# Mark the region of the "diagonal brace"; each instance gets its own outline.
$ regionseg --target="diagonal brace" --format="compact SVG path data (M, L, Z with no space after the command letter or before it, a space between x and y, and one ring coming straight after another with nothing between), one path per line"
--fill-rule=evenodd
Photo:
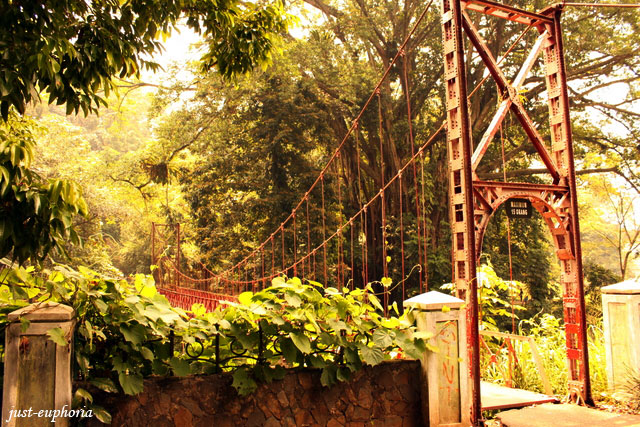
M472 169L475 171L497 131L500 125L503 121L514 100L510 97L503 99L490 124L474 152L472 158ZM539 36L537 40L519 72L512 85L516 96L522 86L527 75L533 66L542 47L543 42L548 36L548 32L546 31Z
M550 155L546 149L543 141L521 103L515 90L510 84L498 66L496 61L477 30L466 13L463 13L463 27L469 38L493 77L502 93L507 93L511 101L510 107L518 119L527 135L539 154L544 164L556 182L560 179L560 175Z

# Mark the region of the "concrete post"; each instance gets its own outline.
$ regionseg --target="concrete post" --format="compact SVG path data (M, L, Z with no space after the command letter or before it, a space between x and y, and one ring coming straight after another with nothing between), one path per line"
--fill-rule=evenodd
M4 375L3 386L2 423L5 426L50 426L55 413L55 425L66 427L70 420L61 416L64 408L67 412L71 410L72 391L70 363L74 322L73 317L74 311L71 307L54 303L38 303L16 310L8 315L9 325L6 330ZM49 339L46 332L57 327L61 328L68 342L66 346L58 345ZM26 319L30 321L28 328L23 332L20 319Z
M421 361L422 365L421 388L424 425L432 427L441 426L470 426L470 400L469 377L465 310L460 309L465 305L463 300L436 291L432 291L414 297L404 301L404 307L413 309L413 315L416 319L418 331L430 333L432 337L428 343L438 351L427 350Z
M640 375L640 280L634 279L601 288L602 296L606 356L607 360L607 374L609 390L613 392L620 391L628 380L630 374Z

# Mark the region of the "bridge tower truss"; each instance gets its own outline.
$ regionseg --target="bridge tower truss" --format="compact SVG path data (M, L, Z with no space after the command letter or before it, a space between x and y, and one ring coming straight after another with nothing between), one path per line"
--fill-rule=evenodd
M572 399L592 403L591 396L587 348L581 248L572 139L560 19L562 7L557 5L535 13L487 0L441 0L444 65L447 117L447 141L449 172L450 219L453 245L452 249L453 279L459 297L467 301L468 339L470 375L472 379L472 419L476 425L481 418L478 318L476 267L481 251L484 232L491 217L503 202L513 198L528 199L548 224L562 269L562 279L568 374L568 390ZM476 170L489 145L509 111L514 115L552 178L552 184L535 184L520 182L499 182L479 179ZM506 78L469 15L473 12L516 22L537 29L539 36L516 77L511 82ZM468 101L465 39L477 53L500 91L502 99L490 124L477 144L472 141ZM518 93L540 54L542 54L548 99L550 143L546 143L525 110Z
M176 274L180 271L181 240L180 229L180 224L176 223L168 224L164 224L152 222L151 237L151 265L156 267L152 274L158 287L163 287L180 286L180 274Z

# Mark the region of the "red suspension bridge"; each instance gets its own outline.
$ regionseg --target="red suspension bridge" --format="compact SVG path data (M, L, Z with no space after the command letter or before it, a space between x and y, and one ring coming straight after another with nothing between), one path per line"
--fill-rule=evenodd
M440 22L428 19L431 2L426 6L319 175L285 220L260 244L236 264L218 273L201 266L188 274L180 270L180 227L154 224L152 262L159 267L154 273L159 289L175 305L189 310L193 303L202 303L209 310L245 291L256 291L268 286L276 276L295 276L335 286L354 288L370 282L387 285L393 276L394 286L379 286L386 312L392 301L403 301L409 288L428 291L429 229L425 188L434 185L425 167L434 143L445 142L448 154L449 218L452 240L452 279L458 296L467 301L469 361L473 386L473 421L480 417L478 312L476 268L487 223L500 206L508 200L521 199L537 210L549 227L561 263L570 396L591 402L586 334L581 251L572 138L560 19L564 5L558 4L535 13L487 0L440 0ZM442 120L430 136L417 136L414 127L419 113L412 110L412 88L408 75L420 47L414 39L421 29L441 24L444 71L442 80L445 90ZM504 122L509 112L534 149L550 177L545 185L508 181L481 180L476 171L495 136L502 135ZM470 14L483 14L488 19L507 20L523 26L522 32L499 60L492 54ZM543 133L533 123L520 96L526 79L539 61L546 84L547 128ZM473 144L469 110L476 94L491 77L499 94L500 103L478 142ZM515 47L522 48L530 31L538 34L516 76L510 80L499 66ZM407 117L400 136L389 127L384 105L391 99L404 99ZM467 86L467 55L470 49L486 69L485 76L470 92ZM394 140L402 140L408 153L402 163ZM361 172L366 168L377 170L378 176ZM173 240L173 250L168 250L168 241ZM373 114L377 119L364 121ZM503 170L505 158L502 142ZM329 206L329 199L338 201Z

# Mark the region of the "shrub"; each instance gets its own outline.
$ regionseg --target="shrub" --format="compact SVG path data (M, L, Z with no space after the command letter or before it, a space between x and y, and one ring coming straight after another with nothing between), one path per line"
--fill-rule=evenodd
M233 372L233 385L241 395L252 392L259 382L283 377L285 367L314 367L322 370L321 383L326 386L347 379L364 364L375 365L391 357L392 352L400 351L417 358L426 349L428 335L417 333L405 317L383 317L381 304L370 288L353 290L322 287L319 283L277 277L271 287L256 293L246 292L238 296L238 302L228 302L226 308L207 313L201 305L196 305L188 312L171 307L165 297L158 293L150 276L137 275L130 281L107 278L81 266L77 271L59 264L54 270L35 273L33 269L15 268L0 272L0 301L8 307L0 315L0 322L6 323L6 312L31 302L58 301L75 308L77 324L74 343L74 354L80 379L107 392L139 393L143 387L143 378L152 375L184 375L229 371ZM76 404L84 404L106 423L108 416L103 409L92 406L92 397L85 389L78 389L75 398ZM55 329L48 332L52 340L62 345L68 345L67 339Z

